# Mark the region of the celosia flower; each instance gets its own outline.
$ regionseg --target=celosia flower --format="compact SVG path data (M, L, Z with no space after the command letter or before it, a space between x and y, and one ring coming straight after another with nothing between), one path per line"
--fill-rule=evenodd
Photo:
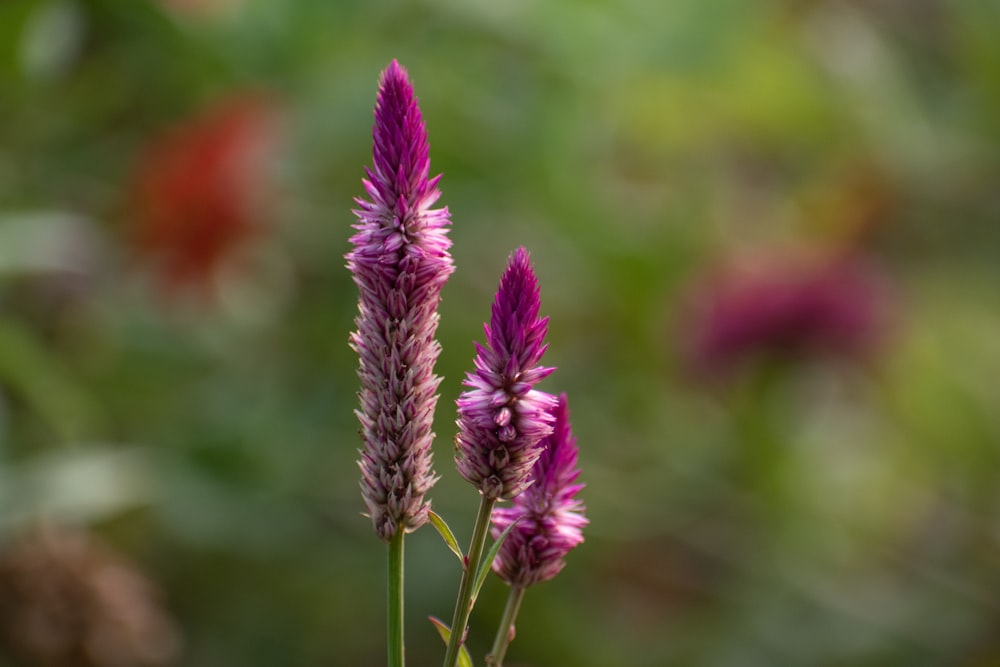
M359 375L361 382L359 418L364 445L360 458L362 495L378 536L388 542L398 530L413 531L428 520L429 505L423 497L437 480L432 469L432 424L440 378L432 373L441 348L434 338L439 318L437 310L442 287L453 270L447 227L450 223L447 209L430 209L441 194L436 186L441 176L428 179L430 161L426 129L406 71L394 60L381 76L375 111L373 165L363 182L370 199L358 198L356 233L351 239L354 249L345 256L359 290L359 313L349 342L360 358Z
M888 318L887 286L884 278L870 265L851 257L819 258L785 251L729 263L700 284L689 294L690 310L684 320L684 339L689 366L704 378L724 376L756 358L835 356L848 359L863 359L871 355L885 331Z
M564 568L566 554L583 541L582 528L589 522L584 515L585 507L576 495L584 485L574 483L578 477L576 440L571 431L566 395L561 394L555 412L554 432L543 441L544 450L532 470L533 484L513 500L512 507L497 508L493 511L491 532L495 540L511 523L518 522L505 540L492 564L493 569L508 585L524 587L550 579Z
M532 388L555 369L537 365L548 346L544 343L548 318L539 318L539 287L527 251L520 247L510 258L494 301L490 323L485 325L486 345L476 344L475 372L469 373L463 384L472 389L463 393L458 400L458 433L456 437L456 461L459 472L488 499L511 499L529 484L531 469L541 452L540 440L552 432L552 410L556 403L555 397Z
M193 118L184 121L148 147L139 165L134 196L136 224L135 241L140 254L154 263L162 286L170 292L183 287L207 288L220 265L265 228L270 164L278 136L275 104L261 96L243 96L230 99Z

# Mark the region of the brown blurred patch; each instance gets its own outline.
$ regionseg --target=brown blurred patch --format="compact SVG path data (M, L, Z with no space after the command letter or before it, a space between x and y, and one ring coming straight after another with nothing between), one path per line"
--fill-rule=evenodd
M170 664L179 652L180 640L177 628L162 607L155 586L120 554L82 530L47 526L8 542L0 553L0 644L4 650L27 665L50 667L158 667Z

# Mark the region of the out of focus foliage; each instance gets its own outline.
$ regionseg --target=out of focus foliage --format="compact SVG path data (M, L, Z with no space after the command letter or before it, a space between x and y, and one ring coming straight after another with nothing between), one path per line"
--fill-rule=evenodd
M147 642L185 666L376 665L383 661L384 548L364 518L357 484L356 359L346 345L357 297L343 262L369 145L377 74L394 57L409 68L429 127L432 165L452 214L456 272L443 293L435 505L466 542L477 499L452 468L453 405L507 253L522 243L532 251L551 324L549 392L569 392L591 525L564 572L526 597L510 666L1000 665L1000 177L1000 3L939 0L676 0L332 2L325 0L9 0L0 4L0 527L8 559L18 559L28 535L70 524L95 536L51 538L48 549L100 540L99 556L53 555L72 590L92 590L83 562L130 561L127 590L158 589L162 632ZM407 541L407 649L412 665L436 664L443 652L426 615L449 616L458 565L428 528ZM504 586L491 579L472 618L471 649L482 657L499 616ZM3 590L33 591L30 564L1 572ZM0 665L46 664L10 641Z

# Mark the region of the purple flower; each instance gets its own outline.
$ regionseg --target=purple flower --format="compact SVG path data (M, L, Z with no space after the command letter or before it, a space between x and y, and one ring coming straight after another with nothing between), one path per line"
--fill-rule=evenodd
M853 257L817 258L784 250L729 263L698 285L688 297L690 308L684 320L682 335L686 348L688 365L701 377L725 377L754 359L824 357L864 360L872 356L879 346L889 319L887 285L881 274L872 266Z
M540 441L552 432L552 410L556 403L555 397L532 388L555 369L536 365L548 347L544 342L549 318L539 318L539 288L526 250L520 247L509 259L493 304L490 323L485 326L486 346L476 344L475 372L467 374L464 385L471 388L458 398L458 433L456 437L456 461L459 472L488 499L510 499L520 493L529 483L530 472L541 451Z
M532 470L533 484L517 497L510 508L498 508L493 511L491 532L495 540L511 523L518 522L502 545L492 565L494 571L509 585L524 587L553 578L565 565L564 556L583 541L582 528L589 522L584 515L585 506L575 495L584 485L574 483L578 477L576 438L572 435L567 405L566 394L561 394L555 412L554 432L543 442L544 450Z
M406 71L394 60L381 75L375 111L373 165L363 182L369 199L357 198L357 233L350 239L355 248L345 256L359 290L359 310L349 344L360 356L359 376L361 381L359 418L364 445L360 461L362 494L377 535L388 543L399 528L410 532L428 521L429 505L423 497L437 480L431 461L432 424L440 378L432 373L441 348L435 338L441 289L453 270L447 228L450 223L447 209L430 209L441 194L436 187L440 176L429 179L429 155L426 129Z

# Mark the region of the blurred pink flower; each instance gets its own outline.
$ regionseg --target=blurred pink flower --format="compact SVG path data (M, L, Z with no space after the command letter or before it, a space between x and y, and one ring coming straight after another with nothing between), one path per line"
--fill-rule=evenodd
M891 311L887 278L871 263L855 256L820 257L813 253L783 249L728 261L698 279L687 295L680 335L688 367L701 378L726 376L752 360L815 357L833 357L856 360L869 360L877 350L888 328Z
M153 264L161 286L170 294L180 288L198 288L203 292L211 292L212 279L219 266L244 244L254 239L266 228L270 177L269 167L275 152L278 135L276 107L270 99L260 96L238 96L226 100L202 113L183 121L147 146L136 170L133 193L135 224L133 239L138 256Z

